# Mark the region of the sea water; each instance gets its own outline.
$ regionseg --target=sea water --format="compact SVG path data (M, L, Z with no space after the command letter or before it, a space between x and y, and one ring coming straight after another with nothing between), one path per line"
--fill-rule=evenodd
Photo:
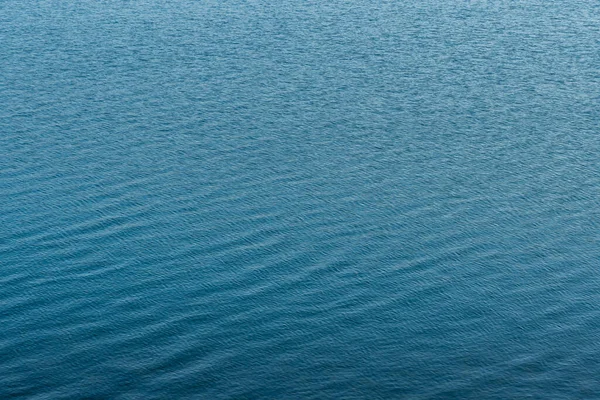
M490 0L278 0L80 0L5 0L0 3L0 399L509 399L567 399L600 397L600 4L594 1Z

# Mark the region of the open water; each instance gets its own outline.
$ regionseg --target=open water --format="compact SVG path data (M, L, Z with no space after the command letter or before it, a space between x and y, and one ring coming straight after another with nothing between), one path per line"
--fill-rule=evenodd
M0 399L8 399L567 399L600 398L600 3L595 1L539 0L474 1L456 0L101 0L1 0L0 5Z

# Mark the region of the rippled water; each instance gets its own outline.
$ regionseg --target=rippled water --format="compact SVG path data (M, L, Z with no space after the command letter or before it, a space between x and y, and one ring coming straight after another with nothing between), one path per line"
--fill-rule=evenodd
M339 0L277 1L251 0L109 0L103 1L3 0L0 5L0 398L63 399L303 399L451 398L472 399L541 398L589 398L600 396L600 4L592 1Z

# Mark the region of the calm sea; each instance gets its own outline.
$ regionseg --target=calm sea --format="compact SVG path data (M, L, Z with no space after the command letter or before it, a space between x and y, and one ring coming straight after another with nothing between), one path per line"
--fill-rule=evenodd
M1 0L0 5L0 399L552 399L600 398L600 4L596 1L484 0L170 0Z

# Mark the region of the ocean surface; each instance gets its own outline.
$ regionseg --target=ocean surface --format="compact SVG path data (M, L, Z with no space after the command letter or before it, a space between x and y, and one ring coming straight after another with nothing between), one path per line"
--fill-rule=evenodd
M585 399L600 398L600 6L597 1L475 0L169 0L1 0L0 5L0 399Z

